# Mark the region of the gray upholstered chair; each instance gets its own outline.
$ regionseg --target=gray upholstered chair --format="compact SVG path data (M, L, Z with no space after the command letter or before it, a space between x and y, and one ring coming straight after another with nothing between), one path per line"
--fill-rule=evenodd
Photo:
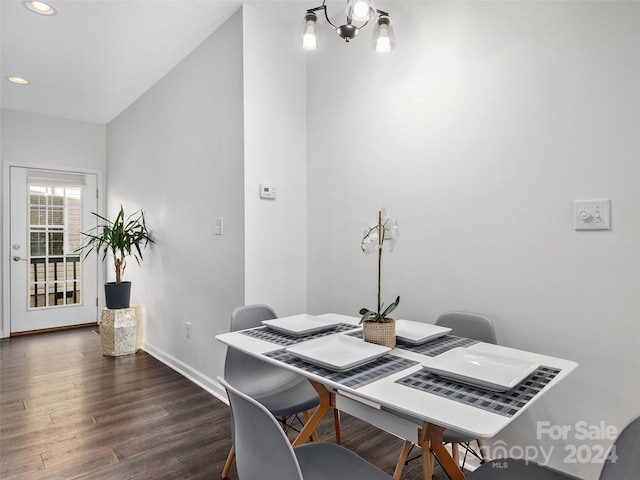
M435 321L436 325L452 328L451 334L493 344L497 344L494 326L490 318L477 314L451 311L441 314ZM453 459L460 465L458 444L462 444L466 448L465 452L470 451L477 456L476 452L470 448L469 443L475 440L478 444L482 461L487 462L486 450L479 440L472 438L467 435L447 429L443 433L443 443L451 443L452 455ZM405 438L401 453L394 476L397 480L401 477L404 467L408 462L407 458L414 444ZM396 412L392 409L382 408L416 425L422 425L421 419L409 417L400 412ZM461 468L465 467L463 462Z
M290 480L388 480L392 478L349 450L335 444L319 443L306 444L293 448L289 442L285 434L267 408L249 396L239 391L219 376L219 381L227 390L231 407L232 424L234 429L234 439L237 456L236 460L238 477L243 480L260 480L267 479Z
M306 421L309 417L308 410L315 408L319 403L318 395L306 378L279 367L272 365L232 348L228 348L225 361L224 378L238 389L256 399L261 403L276 417L281 421L284 429L288 429L287 418L301 413ZM261 326L263 321L278 318L274 310L269 305L258 304L238 307L232 312L230 332ZM222 473L222 478L226 478L235 456L233 446L230 451ZM336 435L339 439L339 422L336 415ZM312 440L317 441L317 436L314 432Z
M497 344L495 329L491 319L483 315L473 313L450 311L442 314L436 319L435 324L440 326L452 328L451 334L476 340L487 343ZM464 434L450 430L445 430L443 434L443 442L451 444L452 454L455 461L460 464L458 444L466 448L465 452L469 451L469 445L474 439L477 443L483 462L489 461L489 459L485 454L485 449L480 440L472 438ZM461 466L464 467L464 459Z
M615 441L610 454L605 461L599 477L600 480L625 480L640 479L640 456L638 452L638 445L640 441L640 416L637 416L624 428ZM466 478L470 480L575 480L578 478L535 463L511 459L500 459L483 465Z

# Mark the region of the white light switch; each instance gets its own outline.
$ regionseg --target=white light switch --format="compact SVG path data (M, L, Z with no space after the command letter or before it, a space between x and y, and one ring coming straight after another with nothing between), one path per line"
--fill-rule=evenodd
M219 218L215 218L214 225L214 234L217 235L223 235L223 218L221 217L217 217Z
M275 185L267 184L260 184L260 197L266 199L275 199L276 197L276 189Z
M610 199L600 199L598 200L592 200L574 201L574 230L610 230Z

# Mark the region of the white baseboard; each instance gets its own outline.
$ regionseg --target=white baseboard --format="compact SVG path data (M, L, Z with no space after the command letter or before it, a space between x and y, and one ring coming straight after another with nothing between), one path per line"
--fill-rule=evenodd
M225 389L216 381L196 370L178 359L143 341L142 349L147 353L182 375L214 396L224 403L228 405L228 400Z

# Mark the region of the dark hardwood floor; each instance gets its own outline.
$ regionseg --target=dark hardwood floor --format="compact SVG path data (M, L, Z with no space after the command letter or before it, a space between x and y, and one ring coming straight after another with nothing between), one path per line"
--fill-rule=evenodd
M115 480L212 479L219 478L230 446L229 417L228 407L213 396L144 352L120 357L102 357L99 336L94 327L46 333L0 340L0 478L4 480L56 479L104 479ZM356 452L386 472L392 473L402 444L400 440L346 414L342 414L342 438L344 446ZM421 479L421 460L417 459L406 467L402 479ZM333 441L333 422L328 415L318 432L322 441ZM434 479L443 480L447 477L438 467ZM232 480L238 479L234 466L228 476Z

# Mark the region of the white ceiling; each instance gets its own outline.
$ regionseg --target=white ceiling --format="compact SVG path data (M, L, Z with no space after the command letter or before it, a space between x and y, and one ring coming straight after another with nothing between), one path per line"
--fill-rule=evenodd
M55 16L38 15L26 9L19 0L1 0L0 11L1 34L0 105L7 108L71 119L106 124L120 113L169 71L232 15L241 6L241 1L205 0L51 0L51 4L58 10ZM14 85L6 80L4 76L22 76L32 83L27 86Z

